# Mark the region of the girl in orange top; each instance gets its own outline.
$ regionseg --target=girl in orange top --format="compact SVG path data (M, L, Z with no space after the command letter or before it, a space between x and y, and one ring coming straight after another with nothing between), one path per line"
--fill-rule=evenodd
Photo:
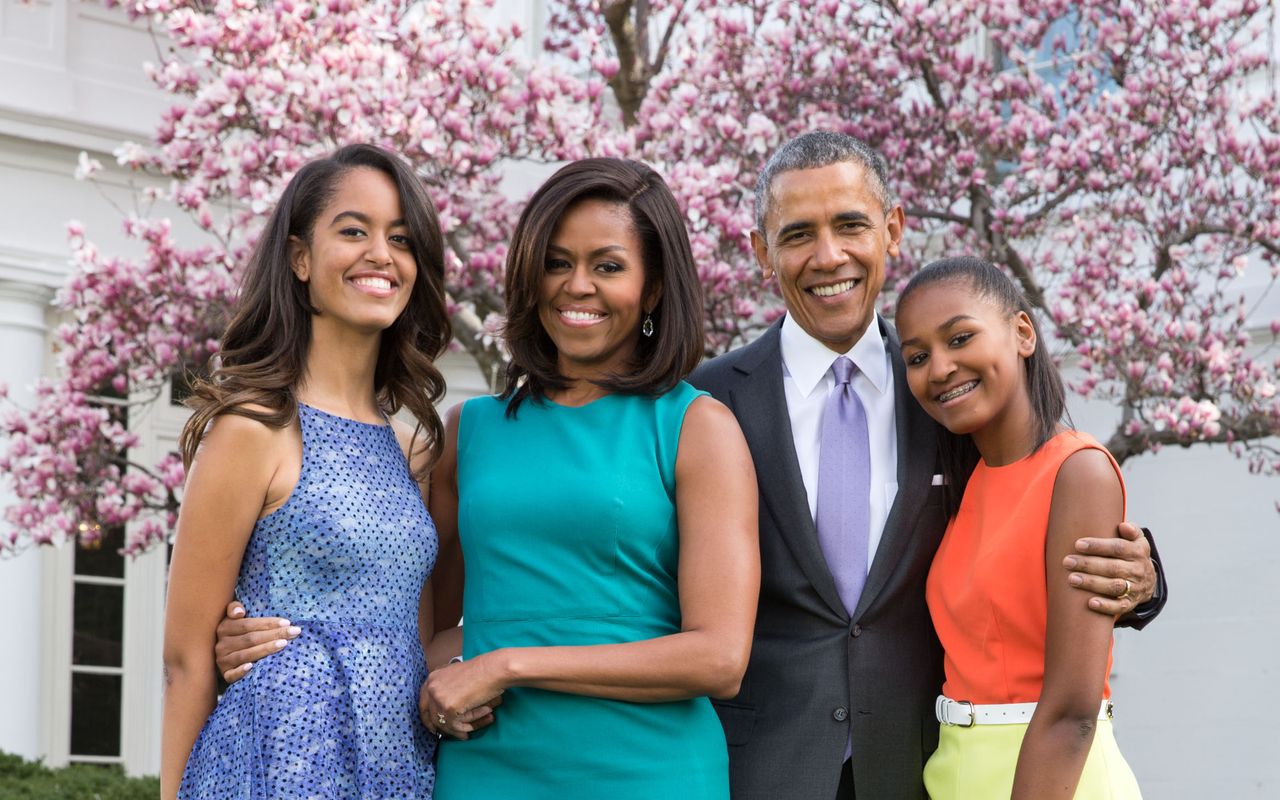
M937 710L941 726L939 747L925 767L925 785L932 798L1138 798L1139 789L1112 736L1107 675L1111 666L1112 620L1089 610L1065 581L1046 581L1082 536L1113 536L1124 516L1125 496L1118 465L1096 440L1062 425L1066 397L1060 377L1042 347L1030 305L1009 278L993 264L971 257L937 261L914 275L900 296L896 321L911 391L927 412L950 432L942 446L952 518L927 578L927 601L945 653L945 683Z

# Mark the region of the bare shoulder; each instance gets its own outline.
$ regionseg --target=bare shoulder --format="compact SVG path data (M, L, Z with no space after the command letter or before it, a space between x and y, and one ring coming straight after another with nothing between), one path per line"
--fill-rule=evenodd
M456 465L458 432L462 410L464 403L460 402L451 407L443 414L444 438L440 448L440 455L432 474L437 473L452 476Z
M414 443L413 441L416 429L415 425L406 422L394 417L390 418L390 424L398 442L403 452L408 457L410 453L410 449L411 445L421 446L421 443Z
M210 423L202 439L189 475L189 479L224 481L237 484L261 484L265 490L283 465L297 459L296 452L300 452L300 433L296 424L277 427L249 416L232 411L218 415ZM249 406L247 410L270 414L268 409Z
M689 433L696 435L712 435L729 433L741 437L741 432L737 420L731 410L720 401L709 395L703 395L694 399L685 412L682 434Z
M726 459L733 460L749 459L746 442L736 417L724 404L710 396L700 396L693 401L686 410L679 440L677 459L677 466L684 462L688 464L718 462Z
M1074 538L1080 536L1116 537L1116 526L1123 520L1124 502L1120 479L1107 454L1095 448L1080 449L1067 457L1059 468L1054 487L1050 515L1050 536Z
M444 413L442 420L444 427L445 442L443 444L443 452L449 452L456 451L458 434L465 400L452 406Z
M1059 469L1055 485L1055 499L1062 492L1085 498L1110 490L1120 491L1120 480L1107 454L1098 449L1091 447L1076 451L1066 458Z
M223 446L257 448L269 448L279 443L282 439L287 438L289 426L282 428L273 426L247 415L233 411L220 414L211 421L202 442L202 447L219 447ZM265 414L272 413L270 409L254 405L241 406L244 410Z

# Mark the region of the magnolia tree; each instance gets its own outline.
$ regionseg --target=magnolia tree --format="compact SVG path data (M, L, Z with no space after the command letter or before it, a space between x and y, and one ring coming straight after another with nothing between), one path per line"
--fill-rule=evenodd
M890 162L892 191L909 216L905 255L891 264L890 289L924 259L948 252L979 252L1010 269L1078 365L1076 392L1117 402L1123 414L1107 444L1120 460L1167 445L1225 442L1256 472L1280 471L1274 344L1280 322L1255 318L1239 283L1247 268L1277 278L1280 248L1280 113L1267 82L1266 13L1259 2L924 2L714 2L710 0L549 0L543 40L535 43L482 0L330 0L324 3L173 0L107 0L153 28L169 50L147 70L173 101L150 145L122 145L117 160L170 186L141 192L189 214L196 233L178 239L162 215L128 215L124 231L143 245L144 258L101 254L76 224L69 229L76 270L58 300L71 320L58 330L60 376L40 384L35 409L9 409L0 428L10 441L4 461L19 499L8 511L2 545L12 550L128 523L127 550L138 551L172 533L183 469L174 455L155 465L129 460L128 408L152 401L173 372L208 361L234 298L237 271L283 183L307 158L351 141L373 141L401 151L421 172L441 213L448 248L450 297L457 342L491 378L504 360L494 335L502 317L501 264L520 201L502 190L503 172L514 162L554 163L587 155L627 155L660 168L683 206L707 297L709 354L747 341L781 312L750 257L751 185L767 154L786 138L817 127L848 131L880 149ZM85 156L78 172L89 178L98 165Z

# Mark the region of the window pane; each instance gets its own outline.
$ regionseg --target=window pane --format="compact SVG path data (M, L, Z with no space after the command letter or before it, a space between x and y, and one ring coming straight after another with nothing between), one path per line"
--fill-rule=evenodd
M118 552L123 545L123 529L119 527L106 529L100 538L86 546L82 544L76 547L74 572L78 575L86 575L124 578L124 557Z
M103 586L77 583L74 588L73 665L121 666L121 654L123 603L123 586Z
M121 676L72 674L71 755L119 756L120 752Z

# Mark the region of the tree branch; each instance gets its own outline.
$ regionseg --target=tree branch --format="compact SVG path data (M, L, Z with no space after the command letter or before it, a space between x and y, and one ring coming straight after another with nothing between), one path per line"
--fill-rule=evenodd
M971 218L953 212L941 211L916 207L904 208L904 213L909 217L920 219L932 219L960 224L967 225L971 222Z
M638 119L638 111L648 87L638 37L648 32L638 31L632 12L634 7L633 0L615 0L604 5L602 10L619 62L619 69L609 81L610 86L622 112L624 126L629 128L635 125Z
M1172 257L1169 251L1172 247L1189 244L1202 235L1236 235L1235 230L1224 225L1199 224L1190 227L1179 236L1164 240L1157 249L1154 277L1157 279L1164 275L1173 265ZM1274 255L1280 255L1280 243L1261 238L1248 237L1253 243Z
M1189 439L1170 429L1159 430L1145 429L1133 435L1126 434L1121 430L1115 431L1105 445L1119 464L1129 458L1150 451L1153 447L1177 445L1185 448L1196 444L1240 442L1262 439L1276 435L1275 420L1258 412L1241 419L1223 422L1219 433L1213 436L1205 436Z
M1037 222L1068 199L1080 188L1078 181L1072 181L1037 210L1024 216L1024 222ZM1015 201L1010 205L1018 205L1020 201Z
M681 19L688 0L682 0L674 10L672 17L662 38L655 58L649 71L648 79L662 71L668 51L671 38Z

